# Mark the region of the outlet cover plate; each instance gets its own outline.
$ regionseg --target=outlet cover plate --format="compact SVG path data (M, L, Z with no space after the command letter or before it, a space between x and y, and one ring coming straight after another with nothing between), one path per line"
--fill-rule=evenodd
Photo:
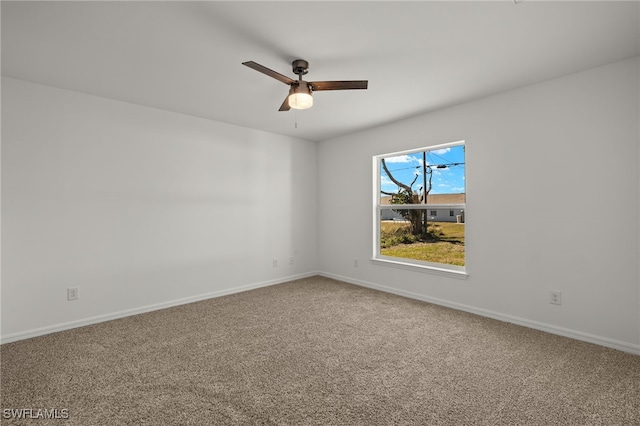
M69 301L78 300L79 298L79 291L77 287L73 287L75 288L67 288L67 300Z

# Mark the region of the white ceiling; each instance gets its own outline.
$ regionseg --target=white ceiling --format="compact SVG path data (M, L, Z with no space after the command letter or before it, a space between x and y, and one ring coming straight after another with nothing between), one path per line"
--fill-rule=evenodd
M516 4L511 0L489 2L479 1L345 2L125 2L1 2L2 75L10 77L311 140L322 140L499 92L640 55L640 4L636 1L549 2L529 0ZM289 87L240 64L249 59L293 78L290 62L298 57L310 61L309 81L369 79L369 90L316 92L314 108L303 111L278 112Z

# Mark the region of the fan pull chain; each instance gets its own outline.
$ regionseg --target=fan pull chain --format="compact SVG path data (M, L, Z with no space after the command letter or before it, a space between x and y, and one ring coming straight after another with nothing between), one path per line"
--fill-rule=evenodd
M297 128L298 126L297 117L297 111L298 110L294 109L294 128L298 129Z

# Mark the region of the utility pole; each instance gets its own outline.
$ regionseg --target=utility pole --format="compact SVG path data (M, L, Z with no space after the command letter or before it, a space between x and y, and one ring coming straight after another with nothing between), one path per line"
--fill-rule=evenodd
M424 234L427 235L428 217L427 215L428 213L426 209L427 201L427 187L426 164L426 151L423 151L423 201L425 205L425 209L423 211L423 222Z

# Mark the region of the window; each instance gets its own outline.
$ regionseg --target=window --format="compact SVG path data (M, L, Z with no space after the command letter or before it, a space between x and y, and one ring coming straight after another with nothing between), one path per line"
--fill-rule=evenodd
M465 151L464 141L380 155L373 157L374 181L374 201L373 262L387 265L414 268L466 277L465 240L466 194Z

